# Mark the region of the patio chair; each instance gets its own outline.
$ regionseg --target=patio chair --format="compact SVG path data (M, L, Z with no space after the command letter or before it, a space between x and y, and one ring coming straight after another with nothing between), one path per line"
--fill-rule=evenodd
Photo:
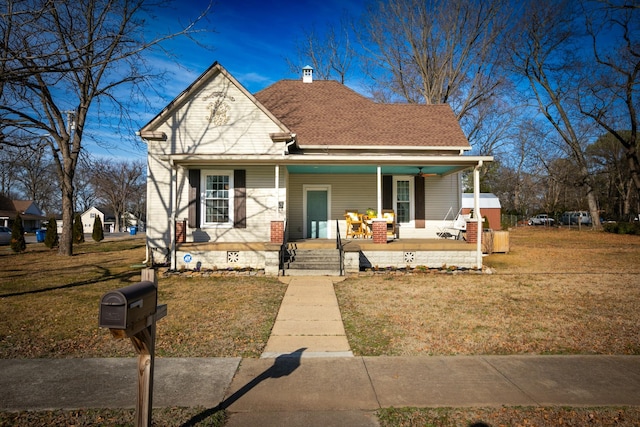
M361 238L365 237L364 227L362 217L357 210L345 210L346 230L346 238Z
M395 212L392 210L388 210L382 209L382 218L386 220L387 224L387 237L397 238L397 226Z

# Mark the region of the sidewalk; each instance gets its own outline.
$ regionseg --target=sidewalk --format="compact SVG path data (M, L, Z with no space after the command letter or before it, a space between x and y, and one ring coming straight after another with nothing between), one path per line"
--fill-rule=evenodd
M274 359L202 358L157 358L154 379L154 407L181 406L225 407L239 424L228 425L250 425L250 417L281 414L326 413L359 415L367 421L377 408L410 406L425 407L451 406L455 407L516 405L529 406L640 406L640 356L465 356L443 357L352 357L312 358L280 356ZM89 408L132 408L136 401L136 358L0 360L0 411Z
M269 340L262 359L221 358L156 358L153 401L155 407L183 406L227 409L230 415L227 427L252 425L271 426L291 425L320 426L378 426L375 410L386 407L553 406L640 406L640 356L487 356L419 357L353 357L335 317L336 299L326 292L332 278L295 278L291 283L279 312L272 338L286 338ZM93 359L0 359L0 411L95 408L133 408L136 402L137 358L97 358ZM342 342L339 347L325 344L334 340ZM298 303L302 310L292 309Z

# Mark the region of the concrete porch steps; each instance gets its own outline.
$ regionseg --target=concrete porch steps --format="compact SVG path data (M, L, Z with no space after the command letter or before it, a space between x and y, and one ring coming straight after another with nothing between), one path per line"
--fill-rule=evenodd
M330 276L340 276L340 252L336 249L319 248L307 249L301 249L293 245L289 245L287 251L284 264L285 275L292 276L305 276L309 275Z

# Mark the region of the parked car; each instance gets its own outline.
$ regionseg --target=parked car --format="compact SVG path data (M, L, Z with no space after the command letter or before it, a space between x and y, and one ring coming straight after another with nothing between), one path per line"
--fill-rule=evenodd
M567 211L569 212L564 212L561 218L561 223L564 225L576 225L580 224L585 225L589 225L593 222L589 213L590 212L582 211Z
M550 226L554 225L554 219L549 217L547 214L539 214L529 219L528 224L531 225L546 225Z
M4 245L5 244L10 244L11 239L12 231L9 227L0 226L0 244Z

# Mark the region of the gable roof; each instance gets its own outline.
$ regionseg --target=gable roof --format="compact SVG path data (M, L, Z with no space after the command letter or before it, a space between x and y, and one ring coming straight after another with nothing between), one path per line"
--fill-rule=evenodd
M345 148L350 146L380 148L386 147L409 148L441 147L447 149L469 149L470 145L449 105L399 104L387 104L377 103L357 93L339 82L330 80L315 80L311 83L304 83L300 80L282 80L255 94L255 98L270 111L295 134L298 145L302 148L324 148L332 146Z
M220 74L224 76L234 85L261 110L277 124L281 129L283 133L289 133L289 129L281 122L249 92L223 67L216 61L193 82L175 98L159 113L154 118L141 128L139 132L140 136L145 140L152 139L166 139L166 135L154 131L166 120L169 115L187 101L191 96L212 79Z
M20 213L21 217L24 219L44 219L42 212L33 200L12 200L5 196L0 195L0 217L5 218L15 218L16 214Z

